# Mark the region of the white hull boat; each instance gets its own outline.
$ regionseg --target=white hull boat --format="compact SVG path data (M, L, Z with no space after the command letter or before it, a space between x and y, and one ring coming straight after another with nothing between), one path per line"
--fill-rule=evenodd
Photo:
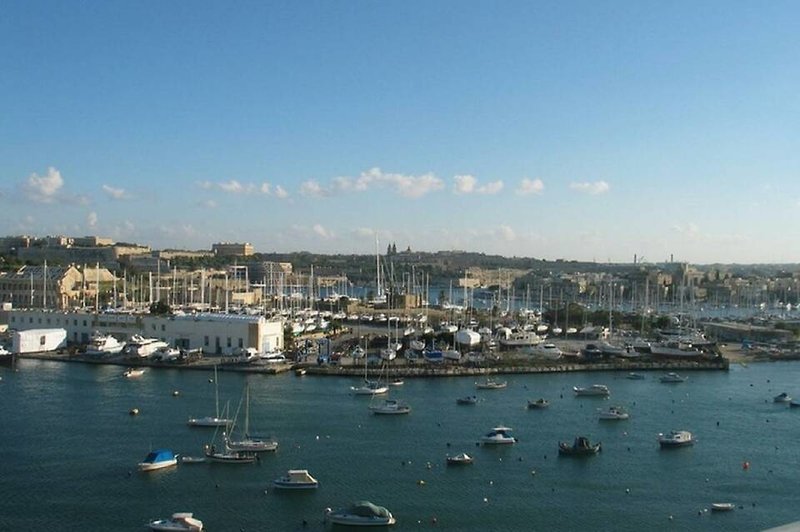
M692 433L688 431L672 431L666 434L660 433L658 436L658 442L662 448L672 448L693 445L694 441Z
M518 440L510 434L512 429L505 427L496 427L480 439L484 445L496 445L513 444Z
M576 396L607 396L611 394L607 386L598 384L596 384L589 387L573 387Z
M411 407L399 401L387 399L383 404L369 407L373 414L380 415L398 415L411 413Z
M195 532L199 532L203 530L203 523L198 519L194 518L192 513L184 512L174 513L171 518L165 519L158 519L150 521L147 526L153 531L179 532L184 531Z
M307 470L303 469L304 470L289 470L286 475L274 480L273 483L274 487L278 489L315 489L319 486L319 482L314 477L309 474Z
M334 524L349 526L389 526L395 524L396 520L389 510L383 507L375 505L367 501L359 501L349 507L333 511L329 509L326 510L326 519L330 522Z
M674 372L670 372L660 378L660 382L665 383L681 383L686 381L689 378L681 376Z
M621 407L617 406L611 406L608 410L599 412L599 420L626 420L630 417L628 412Z
M172 451L165 449L159 449L149 453L145 459L137 465L140 471L152 471L174 466L177 465L177 461L178 455L175 455Z

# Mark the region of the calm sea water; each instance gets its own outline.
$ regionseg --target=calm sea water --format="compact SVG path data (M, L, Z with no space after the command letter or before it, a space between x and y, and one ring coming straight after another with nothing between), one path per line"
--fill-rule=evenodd
M755 530L800 519L796 495L798 486L800 411L771 402L781 390L800 396L800 364L788 362L733 366L730 372L695 372L685 384L660 384L655 373L640 382L612 373L511 376L506 390L476 391L473 378L409 380L391 394L408 401L414 410L407 416L375 416L367 412L370 399L347 394L354 381L340 378L248 375L222 371L218 378L222 403L238 404L246 383L251 389L251 428L277 436L280 450L251 465L183 464L170 470L146 474L136 471L136 465L151 448L168 447L179 453L198 456L214 430L187 427L187 417L213 414L214 387L206 372L154 369L137 381L121 378L122 368L25 360L13 371L1 367L2 433L0 440L0 530L141 530L149 519L192 510L210 531L325 530L323 510L363 498L388 507L398 519L395 530ZM274 493L270 481L291 468L307 468L322 484L316 492ZM604 443L601 455L584 459L557 457L557 443L580 434ZM690 429L698 440L694 447L662 452L656 442L656 433L673 429ZM476 447L476 440L497 423L513 427L519 443L503 448ZM571 386L605 383L612 389L611 399L574 398ZM597 409L617 404L628 406L632 417L627 421L598 422ZM446 454L473 453L476 463L463 467L445 467ZM703 511L713 502L732 502L742 507L723 515ZM552 401L548 410L526 410L526 400L542 397ZM480 395L478 406L458 406L457 396ZM140 408L140 416L127 415L132 407Z

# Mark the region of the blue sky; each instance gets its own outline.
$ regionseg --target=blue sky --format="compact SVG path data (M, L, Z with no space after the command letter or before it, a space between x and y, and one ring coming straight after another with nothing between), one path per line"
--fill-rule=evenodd
M430 251L456 249L551 259L631 261L634 254L653 262L670 258L692 262L800 262L800 52L800 5L795 2L461 2L135 2L9 1L0 18L0 228L2 234L96 234L153 246L206 249L216 241L250 241L258 251L374 252L376 232L381 244Z

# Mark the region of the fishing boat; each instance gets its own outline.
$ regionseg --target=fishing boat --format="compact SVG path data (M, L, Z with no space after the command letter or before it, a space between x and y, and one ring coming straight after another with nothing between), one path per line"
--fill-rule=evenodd
M227 450L237 452L268 452L277 450L278 444L273 438L252 436L250 433L250 400L249 385L245 387L245 412L244 431L242 437L238 438L232 437L235 427L235 420L231 427L231 434L225 435L225 445Z
M165 468L177 465L177 461L178 455L174 454L173 451L166 449L160 449L150 452L143 461L138 464L138 469L141 471L151 471Z
M694 441L692 433L688 431L674 431L674 430L668 433L659 433L657 440L662 448L672 448L693 445Z
M457 398L456 402L460 405L473 405L477 404L478 400L477 396L473 395L474 396L469 396Z
M192 513L185 512L173 513L170 518L153 520L149 522L147 526L153 531L165 531L169 532L182 531L199 532L203 530L203 523L198 519L194 518Z
M389 510L384 507L376 505L368 501L357 501L348 507L339 509L334 511L329 508L325 511L326 519L330 522L334 524L350 526L387 526L395 524L396 520Z
M471 456L466 453L461 453L454 456L447 456L446 461L447 465L461 465L472 464L474 460Z
M481 442L485 445L512 444L516 443L517 439L511 435L511 428L501 426L493 428L493 429L481 438Z
M543 409L549 407L550 403L545 398L540 398L536 400L529 400L527 405L529 409Z
M218 382L217 375L217 368L215 365L214 368L215 405L215 415L197 418L190 418L187 422L189 426L200 427L224 427L231 424L232 420L220 416L219 409Z
M591 444L588 438L582 436L578 436L571 445L566 442L559 442L559 454L569 456L587 456L596 454L601 451L602 448L601 443Z
M711 510L715 512L724 512L731 511L735 509L735 505L732 503L711 503Z
M273 481L274 488L285 489L314 489L319 486L319 482L304 469L299 469L297 470L288 470L287 474Z
M408 414L411 410L410 406L400 401L389 399L387 399L381 404L368 407L372 413L378 415L391 415Z
M626 420L630 418L629 414L623 407L617 406L610 406L607 410L599 412L599 420Z
M140 377L144 374L145 370L144 368L129 368L122 374L126 378L136 378Z
M599 384L595 384L588 387L573 387L576 396L606 396L610 395L610 391L606 385Z
M679 383L684 382L689 378L681 376L674 372L670 372L665 375L661 376L659 380L663 383Z
M482 389L489 390L502 389L507 387L507 381L496 381L493 379L487 379L483 382L476 382L476 389Z

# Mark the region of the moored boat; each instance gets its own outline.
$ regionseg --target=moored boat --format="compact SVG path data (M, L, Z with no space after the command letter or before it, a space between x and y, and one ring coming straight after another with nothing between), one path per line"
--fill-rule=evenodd
M472 464L474 460L471 456L466 453L461 453L454 456L447 456L446 461L447 465L459 465Z
M632 380L644 380L645 376L639 373L631 372L626 376L627 379Z
M126 378L136 378L140 377L144 374L145 370L144 368L129 368L122 374Z
M599 384L595 384L588 387L573 387L574 392L578 396L606 396L610 395L610 391L606 385Z
M585 456L597 454L602 448L601 443L591 444L588 438L582 436L578 436L571 445L566 442L559 442L559 455L578 456Z
M725 512L734 510L735 506L733 503L711 503L711 510L717 512Z
M478 400L477 396L473 395L474 396L469 396L457 398L456 402L460 405L475 405L478 401Z
M329 508L325 511L326 518L330 523L349 526L387 526L395 524L396 520L389 510L384 507L376 505L368 501L357 501L348 507L339 509L334 511Z
M504 389L507 385L507 381L496 381L492 379L487 379L483 382L476 382L476 389Z
M776 403L791 403L792 401L792 397L790 396L785 392L784 392L774 397L773 401Z
M377 415L391 415L408 414L411 410L410 406L397 400L388 399L379 405L374 405L369 407L370 411Z
M500 426L494 428L480 439L484 445L512 444L516 443L517 439L511 435L511 428Z
M684 382L689 378L687 377L681 376L674 372L670 372L660 377L660 382L665 383L679 383Z
M692 433L688 431L674 431L674 430L668 433L659 433L657 440L662 448L672 448L693 445L694 441Z
M543 409L548 407L550 403L545 398L540 398L536 400L528 400L527 405L529 409Z
M194 518L192 513L186 512L179 512L173 514L170 518L151 520L147 526L153 531L182 531L199 532L203 530L203 523L198 519Z
M138 463L138 469L141 471L151 471L165 468L177 465L177 461L178 455L174 454L173 451L166 449L158 449L149 453L142 462Z
M275 488L284 489L314 489L319 486L319 482L304 469L299 469L297 470L289 470L286 475L274 480L273 484Z
M625 420L629 419L629 414L623 407L617 406L613 406L608 408L608 410L602 411L599 414L599 420Z

